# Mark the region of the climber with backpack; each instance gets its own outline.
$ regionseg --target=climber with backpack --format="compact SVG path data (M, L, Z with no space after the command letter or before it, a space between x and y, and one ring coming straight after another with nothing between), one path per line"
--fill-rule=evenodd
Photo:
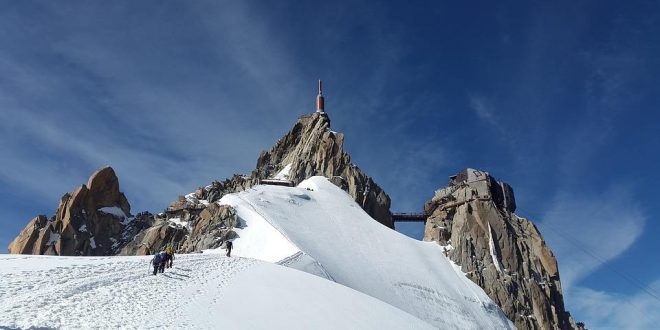
M173 266L174 254L174 249L172 245L171 244L167 246L165 250L166 254L166 259L165 266L166 268L170 268Z
M157 275L158 271L159 271L164 260L164 252L156 252L151 260L154 270L153 271L153 275Z
M164 270L168 262L170 257L168 253L166 251L162 251L159 253L160 257L160 262L158 270L160 273L164 273Z

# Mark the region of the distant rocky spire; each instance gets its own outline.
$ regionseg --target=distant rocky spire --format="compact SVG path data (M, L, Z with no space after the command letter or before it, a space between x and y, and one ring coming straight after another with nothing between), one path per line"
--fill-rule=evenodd
M50 219L43 215L35 217L9 245L8 252L12 254L64 255L69 256L91 256L112 255L116 253L141 230L150 226L150 220L145 217L132 217L130 213L130 205L126 197L119 189L119 181L112 167L107 166L98 170L88 179L87 183L80 186L72 192L64 194L55 213Z
M434 241L443 246L446 256L459 266L468 278L483 288L486 294L498 304L519 330L554 329L577 329L577 325L565 308L557 261L534 223L515 214L516 204L513 189L506 183L497 181L487 172L469 168L449 177L449 185L436 191L435 195L425 206L425 211L429 216L425 224L424 241Z

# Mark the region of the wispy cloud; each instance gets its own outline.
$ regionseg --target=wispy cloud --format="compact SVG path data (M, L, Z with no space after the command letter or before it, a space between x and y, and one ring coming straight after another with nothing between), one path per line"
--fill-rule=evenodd
M601 192L595 192L591 189L561 191L557 194L539 226L545 238L558 260L565 304L576 320L585 322L588 328L599 329L651 329L660 319L654 312L660 305L660 301L648 293L648 289L636 284L637 290L622 290L623 283L632 281L637 276L625 269L619 270L609 265L616 259L623 257L644 233L647 217L644 207L637 201L633 187L627 184L616 184ZM611 290L596 290L589 287L593 285L585 280L599 272L617 273L621 284ZM649 289L656 292L660 285L660 280L652 284Z
M500 121L497 116L496 111L492 103L482 96L474 95L470 95L469 100L470 108L474 111L477 117L492 127L500 134L504 137L506 136L506 130L504 125Z
M145 208L156 211L178 195L210 181L251 169L260 150L267 148L291 125L297 115L313 110L314 83L300 69L303 56L278 33L279 24L273 25L258 5L242 3L226 4L199 3L179 8L160 7L158 14L135 19L132 6L116 5L105 8L93 6L40 6L37 18L44 24L36 24L29 37L5 40L16 47L0 55L0 106L3 118L0 128L12 134L0 141L0 149L13 158L0 164L0 179L15 187L17 196L38 193L45 200L55 200L64 192L83 182L94 169L104 165L112 165L119 175L122 186L137 211ZM371 59L381 63L371 80L373 86L385 84L388 64L396 48L392 45L391 50ZM21 26L24 16L8 11L2 14L4 25ZM354 104L346 103L347 113L352 112ZM371 94L365 100L382 99ZM1 38L12 38L13 34L3 34ZM365 109L374 113L377 109L373 106Z
M625 185L616 185L601 193L594 193L585 189L584 191L561 192L555 197L552 205L543 216L540 226L549 245L556 255L560 263L560 273L564 291L571 293L583 278L597 270L606 263L623 254L642 235L646 220L646 216L642 207L636 200L632 189Z
M589 320L585 325L591 329L655 329L660 323L660 301L652 296L643 291L632 294L617 294L585 288L576 288L571 299L571 307L586 319ZM648 287L655 292L660 292L660 278Z
M251 168L258 153L273 141L273 130L280 123L263 119L255 129L255 116L247 116L240 110L250 106L255 113L270 114L272 99L255 100L245 88L232 95L222 89L229 80L204 71L197 61L179 61L180 66L163 71L158 65L175 61L167 51L159 53L146 49L138 40L147 40L162 25L152 23L156 16L139 23L132 32L146 38L125 38L121 29L103 30L104 26L112 23L112 15L125 17L125 6L113 6L107 16L89 28L80 28L91 23L81 15L71 16L71 11L55 7L42 8L41 19L63 22L44 34L58 37L44 39L38 33L41 57L36 59L19 52L4 52L0 58L1 85L0 104L3 119L0 125L3 131L12 133L0 141L1 150L12 158L0 164L0 179L12 184L18 194L37 193L54 202L59 195L81 183L97 167L110 164L117 170L123 188L137 207L158 210L179 194L217 178L222 178ZM280 106L293 96L283 91L283 81L294 81L295 72L275 50L278 44L260 26L256 11L236 9L236 17L222 8L216 8L232 25L230 30L218 25L207 27L219 40L228 35L232 39L222 46L231 53L221 58L239 63L252 81L278 87L268 92L252 91L260 95L279 96ZM100 8L86 7L87 15L98 16ZM250 40L250 47L235 41L241 36ZM48 63L50 58L67 65L52 66ZM15 49L25 50L31 47L14 43ZM20 18L5 14L6 23ZM246 84L238 74L233 83ZM212 13L198 11L211 21ZM182 49L173 43L163 49ZM231 72L232 64L218 66ZM196 45L213 49L212 44ZM257 79L259 67L264 74Z
M480 121L484 123L495 132L495 136L498 140L506 149L509 153L510 157L517 159L519 163L529 161L525 154L521 151L526 149L519 144L521 136L530 134L530 129L523 130L515 125L511 125L507 120L504 112L497 108L495 102L483 95L473 93L468 97L469 107L474 113Z

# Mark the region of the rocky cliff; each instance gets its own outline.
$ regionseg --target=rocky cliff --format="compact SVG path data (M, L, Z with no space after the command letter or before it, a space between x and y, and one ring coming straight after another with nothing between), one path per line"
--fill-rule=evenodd
M54 215L49 219L44 215L40 215L34 218L13 241L9 246L9 253L18 254L39 254L76 256L111 255L116 254L126 242L143 229L152 225L151 220L146 213L134 218L130 213L130 205L123 193L119 189L119 182L113 168L105 167L96 171L89 179L87 183L82 185L70 193L66 193L61 199Z
M312 176L319 175L328 177L336 184L347 191L365 211L382 224L392 228L393 224L390 211L390 199L376 183L351 162L349 155L343 151L344 135L330 130L330 121L326 113L315 113L300 118L289 132L278 141L270 151L262 152L257 161L256 169L248 175L236 175L223 181L216 181L185 196L180 196L162 213L156 216L146 212L136 217L130 217L130 206L126 198L119 190L119 184L114 172L110 167L100 169L89 180L88 185L83 185L72 193L64 195L55 215L49 221L44 215L34 218L8 248L10 253L77 255L124 255L149 254L169 244L174 244L179 252L190 252L223 246L225 241L234 237L233 228L241 225L231 207L215 205L217 201L226 194L238 192L268 180L283 184L296 184Z
M315 113L301 118L269 151L261 152L254 171L247 175L236 175L223 181L218 181L174 200L164 212L156 215L146 212L131 217L129 203L119 188L119 182L112 168L105 167L95 172L86 183L62 197L56 212L51 218L41 215L35 217L9 246L9 253L22 254L83 255L124 255L151 254L169 244L174 245L179 253L221 247L236 235L233 229L242 226L233 208L215 203L224 195L241 191L260 183L294 185L312 176L323 175L349 193L364 210L383 225L393 228L389 197L374 181L360 170L343 150L344 135L330 130L330 120L325 113ZM508 184L497 181L487 173L472 169L467 169L450 178L449 185L437 191L425 207L427 217L424 240L438 242L453 261L498 304L519 329L572 329L577 327L563 305L562 291L556 259L533 223L515 214L516 204L513 190Z
M260 178L277 178L289 180L296 184L312 176L324 176L332 179L331 181L348 192L363 209L375 219L388 227L393 228L393 223L390 211L390 198L374 181L351 162L350 155L343 151L344 135L330 130L330 120L326 114L317 112L310 115L301 117L291 130L283 137L277 143L270 151L262 153L257 162L256 176Z
M192 194L182 196L171 204L168 210L180 215L178 211L186 211L204 208L204 203L213 203L226 194L244 190L254 185L269 179L273 181L289 182L295 185L312 176L324 176L330 178L332 182L348 192L363 209L375 219L386 226L393 228L393 223L390 211L390 198L374 181L351 162L350 155L343 151L344 135L330 130L330 120L327 114L317 112L300 118L288 133L278 140L271 150L262 152L257 160L256 169L249 175L235 175L229 179L214 182L210 185L199 189Z
M290 184L295 185L312 176L320 175L328 177L334 183L349 193L363 209L375 219L388 227L393 228L393 223L390 211L390 199L376 183L351 162L349 155L343 151L344 135L330 130L330 121L326 113L315 113L300 118L289 132L282 137L270 150L262 152L257 161L256 169L248 175L236 175L223 181L216 181L205 187L198 188L195 192L179 197L173 201L163 214L170 224L187 230L188 234L180 239L174 239L178 252L189 252L212 248L222 247L227 240L236 236L232 229L241 226L233 209L226 206L219 206L215 203L226 194L242 191L260 183ZM121 252L127 254L145 252L139 246L157 246L153 239L156 235L142 233ZM157 231L153 227L145 232Z
M425 211L430 215L426 222L424 240L437 242L444 247L448 257L459 265L469 278L480 286L503 310L519 329L575 329L576 325L564 307L557 261L536 227L532 222L515 214L516 206L513 190L508 184L497 181L487 173L472 169L467 169L450 178L449 186L437 191L434 197L425 206Z

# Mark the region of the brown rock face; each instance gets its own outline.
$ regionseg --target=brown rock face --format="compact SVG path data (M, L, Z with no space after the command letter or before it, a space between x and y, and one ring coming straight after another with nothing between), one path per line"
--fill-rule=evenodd
M288 166L288 174L280 176L297 184L312 176L341 177L345 183L344 188L366 212L379 222L393 229L393 223L390 211L390 198L375 182L350 161L350 154L343 152L344 135L330 130L330 121L325 113L315 113L302 117L286 135L280 139L270 151L262 153L257 162L257 178L264 179L273 177Z
M33 250L41 251L45 242L43 236L47 234L46 232L41 232L40 229L44 227L48 221L45 215L39 215L29 222L28 224L9 246L9 252L16 254L34 254ZM44 238L47 242L48 237Z
M220 247L226 241L235 237L235 233L230 229L240 227L239 221L235 211L232 207L225 205L211 204L200 213L199 220L195 222L191 229L191 234L181 247L181 251L190 252L204 249Z
M235 175L230 179L220 182L216 181L211 186L198 189L195 193L197 199L205 200L211 203L221 198L224 194L242 191L256 184L261 180L274 178L291 181L295 185L312 176L325 176L349 193L362 208L375 219L388 227L393 228L393 223L390 211L390 198L375 182L350 161L350 154L343 152L344 135L330 130L330 120L325 113L314 113L310 115L301 117L289 132L280 139L270 151L262 152L257 161L256 170L247 176ZM179 206L187 202L180 200L171 206Z
M66 193L61 199L55 215L48 220L42 215L32 220L13 242L9 245L9 253L20 254L80 255L114 255L124 243L126 237L130 237L150 224L142 221L135 221L130 215L130 206L124 194L120 192L118 180L113 169L109 167L104 167L96 171L89 179L87 185L82 185L71 193Z
M181 242L185 239L188 232L185 228L178 227L169 223L163 219L156 219L152 226L141 231L134 236L131 241L124 245L118 255L149 255L164 249L164 247L170 244L176 247Z
M390 210L390 199L378 185L351 162L349 155L343 151L344 135L330 131L330 121L326 114L315 113L300 118L290 131L278 141L270 151L262 153L258 159L256 169L249 175L236 175L223 181L217 181L186 196L180 196L158 217L145 213L129 218L130 206L126 198L119 190L119 183L111 167L101 168L90 177L87 184L63 196L55 216L46 222L44 217L35 218L10 245L10 253L23 253L69 255L107 255L118 254L127 255L152 253L171 243L180 251L191 252L220 246L236 235L232 229L240 225L234 211L227 207L217 206L216 202L224 195L245 190L265 179L281 179L297 184L314 175L326 176L350 194L361 207L376 220L389 227L394 228Z
M375 219L385 225L393 228L393 223L389 209L391 200L375 182L350 161L350 156L343 151L344 135L330 131L330 121L326 114L315 113L300 118L290 131L280 139L270 151L261 153L255 170L249 175L236 175L223 181L216 181L185 196L180 196L172 202L160 219L155 220L155 227L169 226L187 233L186 235L173 235L164 240L156 239L156 235L142 233L124 248L122 254L140 254L171 243L181 252L190 252L219 247L236 235L232 228L241 227L234 210L227 206L219 206L215 203L226 194L243 191L265 179L278 179L297 184L312 176L325 176L350 194L363 209ZM147 229L150 234L154 228Z
M450 178L449 187L438 190L432 200L425 205L425 210L430 215L426 223L424 241L435 241L444 246L448 257L459 265L469 278L480 286L496 302L519 329L575 329L576 325L564 307L561 285L556 259L533 223L514 214L516 206L513 191L507 184L495 181L488 173L472 169L468 169Z

